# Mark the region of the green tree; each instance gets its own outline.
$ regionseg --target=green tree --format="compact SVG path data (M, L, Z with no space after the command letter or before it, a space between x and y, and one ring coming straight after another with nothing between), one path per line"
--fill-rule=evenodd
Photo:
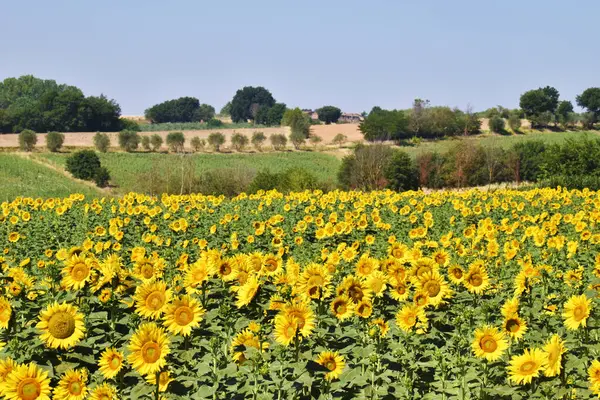
M54 152L58 152L62 146L63 146L65 137L64 134L57 132L49 132L46 136L46 146L49 151Z
M387 187L396 191L418 190L419 184L419 175L415 164L410 156L405 151L395 151L393 155L390 157L389 161L384 170L384 175L387 181Z
M150 138L150 142L152 149L153 152L159 151L163 143L163 139L160 135L156 134L152 134Z
M306 140L310 133L310 118L306 114L302 112L300 108L296 108L294 109L290 109L286 111L282 119L282 125L291 127L290 128L292 135L299 139L302 135Z
M225 137L222 133L218 132L210 133L207 139L209 145L213 147L214 151L218 152L220 151L220 147L225 143Z
M274 149L275 150L279 151L284 150L287 144L287 138L285 135L281 134L272 134L269 139Z
M286 105L283 103L275 103L272 107L262 106L258 111L254 122L257 124L269 126L276 126L280 125L282 120L283 116L287 109Z
M404 112L399 110L383 110L379 108L374 108L364 121L360 124L359 128L366 140L371 141L400 140L407 139L411 136L408 127L408 119Z
M192 138L190 142L192 148L195 152L199 152L203 150L206 145L206 141L196 136Z
M337 123L342 113L340 109L336 107L332 106L325 106L316 110L319 120L326 124Z
M231 114L231 101L227 103L220 109L219 115L224 116L230 116Z
M600 88L596 87L592 88L588 88L581 94L576 97L576 101L578 105L583 108L588 109L586 110L593 115L587 126L589 128L593 127L593 124L597 122L600 116Z
M34 148L37 142L37 133L31 130L25 129L19 133L18 142L19 140L19 146L22 151L31 152Z
M141 144L142 148L146 151L150 151L151 149L150 137L145 135L141 137Z
M332 143L341 147L345 143L347 142L348 138L347 136L341 133L337 133L339 134L336 134L332 141Z
M561 125L566 129L570 124L571 120L571 116L574 111L573 104L569 101L561 101L558 106L556 111L556 115Z
M489 126L491 131L497 133L502 133L505 129L505 120L498 114L490 119L489 122Z
M521 119L519 114L514 112L511 112L508 119L508 123L509 127L514 131L512 132L517 132L520 130L521 126Z
M93 141L95 148L99 151L103 153L107 152L110 146L110 140L109 136L105 133L98 132L93 136Z
M264 133L259 131L255 131L252 135L251 142L255 149L259 151L262 151L262 147L265 141L266 141L266 137Z
M185 141L185 137L183 133L181 132L171 132L167 135L166 139L166 143L169 148L170 151L175 152L183 152L184 148Z
M67 158L66 163L66 169L76 178L86 180L93 180L96 172L101 166L100 160L97 154L91 150L82 150L74 153Z
M356 147L353 154L347 156L342 159L342 164L338 173L338 180L344 189L370 190L383 189L388 183L385 174L388 165L394 154L394 150L389 146L381 144L373 145L360 145Z
M520 100L520 106L527 118L531 120L533 125L545 126L542 125L547 118L541 115L546 112L553 114L555 113L558 106L559 96L559 92L553 87L546 86L546 87L528 91L522 94Z
M153 123L177 123L194 122L202 120L207 121L214 117L215 111L212 106L205 104L201 105L198 99L193 97L183 97L166 101L155 105L149 108L145 112L145 117Z
M199 107L196 112L195 119L197 121L202 121L207 122L213 118L214 118L215 114L215 108L212 106L204 103L199 105Z
M138 132L125 130L120 132L118 137L119 143L120 148L125 151L130 152L137 150L140 142L140 137Z
M245 87L237 91L231 102L230 114L233 122L245 122L248 120L255 120L257 113L261 107L271 108L275 104L275 100L270 92L263 87Z
M231 138L231 141L232 145L236 151L243 151L246 146L248 145L249 141L248 137L240 133L234 133Z

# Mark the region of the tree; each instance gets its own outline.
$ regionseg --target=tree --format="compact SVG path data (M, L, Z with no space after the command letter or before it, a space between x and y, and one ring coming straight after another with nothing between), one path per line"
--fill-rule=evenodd
M192 138L190 142L192 148L195 152L199 152L203 150L206 145L206 141L204 139L200 139L200 138L196 136Z
M280 125L283 117L287 109L286 104L282 103L276 103L271 107L266 106L260 107L256 115L255 124L270 126L276 126Z
M514 112L511 112L508 119L508 123L509 127L514 131L512 132L517 132L520 130L521 126L521 119L519 114Z
M588 88L581 94L576 97L576 101L578 105L583 108L588 109L586 110L593 115L587 126L589 128L593 127L593 124L599 120L600 114L600 88L596 87L592 88Z
M175 152L183 152L184 148L185 141L185 137L183 133L181 132L171 132L167 135L166 139L166 143L170 150L170 151Z
M103 153L107 152L110 146L110 140L109 136L105 133L98 132L94 135L93 139L94 145L97 150Z
M285 135L281 134L272 134L269 139L275 151L276 150L284 150L287 144L287 138Z
M520 106L523 110L527 118L528 118L532 121L532 125L541 125L547 118L544 117L540 118L542 113L547 112L554 114L558 106L559 93L555 88L547 86L547 87L528 91L522 94L520 100Z
M149 108L145 112L145 117L153 123L177 123L196 122L202 120L207 121L214 117L215 111L212 106L205 104L201 105L198 99L193 97L183 97L167 101L155 105Z
M153 152L159 151L163 143L163 139L160 135L156 134L153 134L150 138L150 142L152 149Z
M385 176L385 172L391 159L394 154L394 150L389 146L380 144L374 145L360 145L355 148L354 153L343 158L341 167L338 173L338 179L344 189L373 190L385 188L388 182Z
M248 145L249 141L248 137L240 133L234 133L231 138L231 141L232 145L236 151L243 151L244 148Z
M119 139L119 145L123 151L132 152L138 148L140 141L140 137L138 133L134 131L122 130L124 131L119 132L118 141Z
M309 138L310 143L313 144L314 148L316 149L319 143L321 143L323 140L320 136L312 134Z
M306 140L310 133L310 118L306 114L302 112L300 108L296 108L294 109L290 109L286 111L282 119L282 125L291 127L290 128L292 135L299 139L302 135Z
M49 151L54 152L58 152L63 145L65 137L64 134L57 132L49 132L46 136L46 146Z
M332 106L325 106L316 110L318 115L318 119L326 124L337 123L342 113L340 109L336 107Z
M37 142L37 133L31 130L25 129L19 133L18 142L19 140L19 146L22 151L31 152L34 148Z
M66 169L76 178L86 180L91 180L95 177L96 172L101 166L100 160L97 154L91 150L82 150L74 153L66 159Z
M342 147L344 143L348 140L347 136L341 133L339 133L333 138L332 143L333 144L338 145L338 146Z
M255 131L252 135L251 142L255 149L259 151L262 151L262 147L265 141L266 141L266 137L264 133L259 131Z
M197 109L196 114L194 119L197 121L201 121L206 122L214 118L215 114L215 109L213 106L206 104L200 104L199 108Z
M558 120L565 130L570 124L571 116L574 111L573 104L569 101L561 101L557 108L556 113Z
M384 175L388 182L387 187L396 191L418 190L419 185L419 175L415 164L410 156L405 151L395 151L384 170Z
M384 110L374 108L364 121L360 124L359 129L363 134L365 139L369 141L374 141L397 140L406 139L410 137L408 126L408 119L403 111L397 110Z
M96 185L99 187L103 188L107 186L110 180L110 174L107 168L100 166L101 167L97 168L93 178Z
M142 136L141 139L141 145L144 150L149 151L151 150L150 136Z
M231 101L227 103L221 108L221 109L219 113L222 116L230 116L231 114Z
M293 131L290 135L290 140L296 150L300 149L301 146L305 144L306 138L306 136L301 132L297 131Z
M258 110L262 107L270 108L275 104L275 100L270 92L263 87L245 87L237 91L231 102L230 114L233 122L245 122L248 120L255 120Z
M218 152L220 151L220 147L225 143L225 137L222 133L218 132L210 133L207 139L209 145L213 147L214 151Z
M501 133L504 131L505 127L505 122L503 118L498 114L490 119L489 122L489 126L491 131L497 133Z
M430 101L418 98L413 101L413 105L410 113L409 120L409 129L413 132L415 136L419 136L423 127L425 123L427 110L430 106Z

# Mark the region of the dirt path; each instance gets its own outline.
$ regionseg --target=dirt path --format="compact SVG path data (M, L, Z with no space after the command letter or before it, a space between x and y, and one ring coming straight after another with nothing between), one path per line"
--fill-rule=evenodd
M30 153L16 152L12 153L22 158L27 159L39 165L52 170L62 175L68 179L79 184L84 185L104 195L112 196L112 190L109 188L100 188L96 186L93 182L83 180L75 178L68 172L62 168L59 167L34 156Z

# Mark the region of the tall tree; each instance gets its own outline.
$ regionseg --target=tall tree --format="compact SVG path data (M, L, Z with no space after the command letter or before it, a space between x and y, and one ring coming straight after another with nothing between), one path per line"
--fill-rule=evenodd
M297 136L303 136L304 138L308 138L310 131L310 121L308 116L302 112L300 108L296 108L294 109L289 109L285 112L281 122L285 126L289 126L291 130L292 135Z
M248 120L255 120L257 114L261 107L271 107L275 104L275 100L270 92L263 87L245 87L237 91L231 102L231 107L230 111L232 120L235 122L244 122Z
M532 124L543 125L542 121L545 121L546 117L543 113L549 113L554 115L558 106L559 96L558 90L547 85L546 87L528 91L522 94L520 100L520 106L525 113L526 117L532 120Z
M193 97L182 97L180 98L166 101L155 105L145 110L145 117L154 123L161 123L176 122L180 123L201 121L202 117L208 116L207 120L214 116L214 107L204 104L202 108L198 99Z
M325 106L316 110L318 115L318 119L326 124L336 123L338 121L342 114L340 109L336 107L332 106Z
M382 110L380 107L374 108L364 121L360 124L359 129L363 134L365 139L369 141L375 141L396 140L405 139L410 137L408 126L408 119L404 112L399 110Z
M600 88L595 87L593 88L588 88L581 94L576 97L577 104L581 107L586 109L591 115L589 122L589 127L593 126L593 124L599 120L600 114Z

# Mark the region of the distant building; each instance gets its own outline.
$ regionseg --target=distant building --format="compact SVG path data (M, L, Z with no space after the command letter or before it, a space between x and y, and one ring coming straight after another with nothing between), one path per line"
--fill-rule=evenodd
M339 118L338 122L343 123L360 123L364 119L361 114L355 113L342 113L341 117Z

